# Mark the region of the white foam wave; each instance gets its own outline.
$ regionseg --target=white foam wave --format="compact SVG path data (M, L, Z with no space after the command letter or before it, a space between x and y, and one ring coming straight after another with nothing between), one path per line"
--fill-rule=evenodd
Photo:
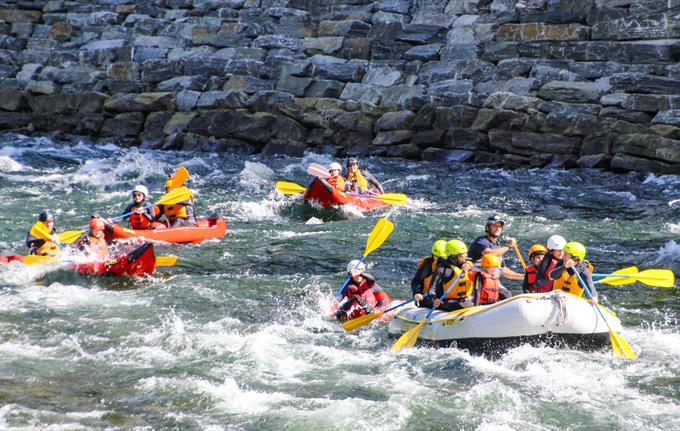
M276 178L274 171L262 163L245 161L245 166L239 175L239 183L244 187L261 189L266 186L271 187L271 181Z
M20 171L25 169L23 165L15 161L7 156L0 156L0 172L13 172Z
M314 217L312 217L306 221L305 224L310 225L322 224L324 223L321 219Z

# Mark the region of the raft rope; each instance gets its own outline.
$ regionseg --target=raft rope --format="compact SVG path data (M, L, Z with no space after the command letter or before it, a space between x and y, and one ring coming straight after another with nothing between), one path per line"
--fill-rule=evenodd
M566 301L566 297L559 291L554 291L544 299L549 299L555 301L557 306L554 316L554 326L560 326L566 322L568 315Z

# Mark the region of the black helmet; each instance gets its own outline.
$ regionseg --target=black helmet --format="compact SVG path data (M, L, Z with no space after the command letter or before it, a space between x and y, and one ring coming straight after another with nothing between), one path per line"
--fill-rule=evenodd
M500 222L504 227L505 222L502 217L496 214L493 215L488 217L486 221L486 225L494 224L498 222Z
M346 164L349 168L350 165L354 165L354 164L358 165L359 163L358 159L354 157L352 157L348 159Z
M39 221L42 222L47 222L48 220L55 221L55 218L53 214L47 211L44 211L39 214Z

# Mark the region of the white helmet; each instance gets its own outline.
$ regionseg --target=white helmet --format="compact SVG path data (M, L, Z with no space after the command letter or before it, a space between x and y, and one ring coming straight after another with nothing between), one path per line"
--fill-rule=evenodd
M342 166L337 162L331 162L328 169L331 170L339 170L341 173L342 171Z
M547 241L547 248L550 250L563 250L567 242L564 237L563 237L559 235L552 235Z
M364 263L357 259L350 261L347 265L347 272L350 273L354 270L364 271L366 267Z
M148 188L143 185L137 185L133 188L132 193L134 194L135 192L139 192L143 194L145 199L148 198Z

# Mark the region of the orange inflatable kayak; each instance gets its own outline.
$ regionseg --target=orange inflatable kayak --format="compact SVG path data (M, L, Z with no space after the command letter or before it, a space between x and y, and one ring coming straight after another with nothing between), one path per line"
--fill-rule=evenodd
M227 221L220 217L197 220L197 226L186 226L168 227L161 225L153 229L138 230L126 228L118 224L112 223L112 230L106 229L105 233L107 241L118 239L138 238L155 241L160 241L172 243L199 243L206 240L222 238L226 234L227 226Z
M328 207L346 205L351 205L364 212L370 211L387 206L387 204L371 196L361 196L349 195L334 188L324 180L319 178L315 178L306 190L303 199L307 202L316 202L324 207Z

